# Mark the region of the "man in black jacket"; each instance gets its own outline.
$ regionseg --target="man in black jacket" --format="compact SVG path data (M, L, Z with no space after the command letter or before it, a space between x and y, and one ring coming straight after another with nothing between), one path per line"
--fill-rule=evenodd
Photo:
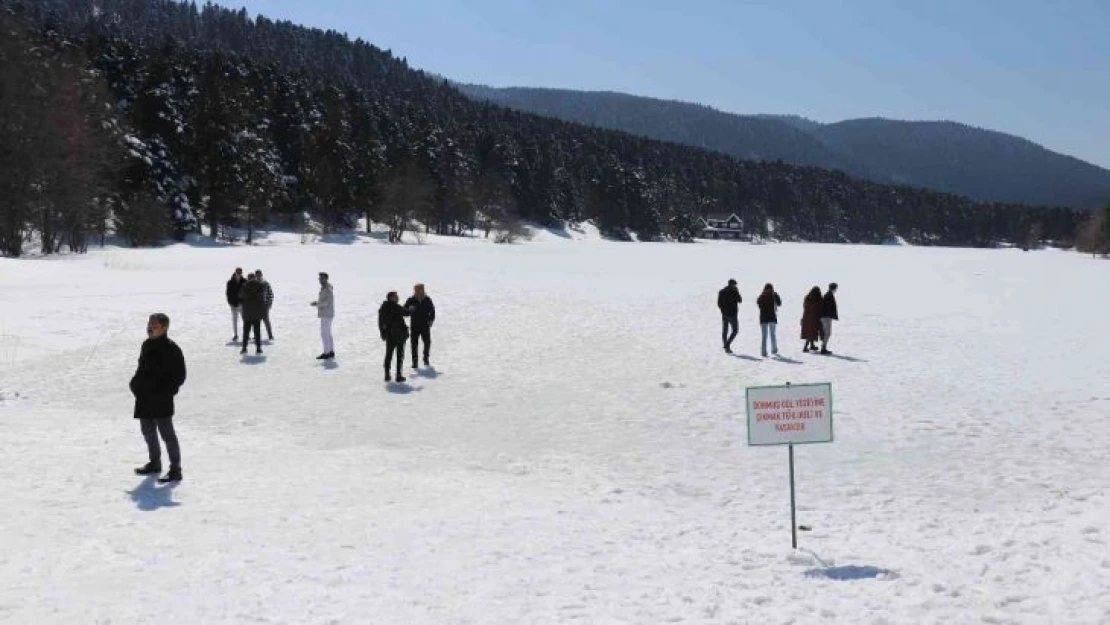
M412 368L417 370L419 340L423 339L424 344L423 357L424 367L430 366L429 359L431 339L430 331L435 319L435 308L431 298L426 295L424 284L419 283L414 286L414 295L407 300L404 307L411 314L411 342Z
M158 481L162 483L182 481L180 450L172 420L174 413L174 397L186 379L186 368L183 354L176 344L166 336L170 321L166 315L159 313L150 316L147 328L148 339L143 343L137 370L130 382L130 389L135 397L134 417L140 420L141 430L148 446L149 462L134 472L139 475L154 475L161 472L161 451L158 439L159 432L165 442L171 465L168 473Z
M821 317L822 335L822 348L820 353L825 355L832 354L828 349L828 344L832 330L833 321L838 319L837 301L834 295L838 288L838 283L831 283L822 301Z
M407 380L402 374L405 343L409 336L409 330L404 320L410 313L398 303L400 298L396 292L389 292L386 299L380 307L378 320L381 339L386 342L386 352L384 361L385 375L385 382L391 382L390 373L392 358L395 352L397 357L396 366L396 381L400 383Z
M722 337L724 350L728 353L732 354L731 345L738 332L738 306L743 300L738 290L736 280L730 279L727 286L720 291L718 297L718 306L722 315Z
M261 322L266 313L265 300L265 287L253 272L243 284L240 291L240 302L242 310L243 324L243 338L241 354L246 354L250 339L252 328L255 336L256 354L261 354Z
M240 304L240 289L245 281L242 268L237 268L227 283L225 292L227 301L231 311L231 315L233 326L233 341L239 341L239 320L241 311Z

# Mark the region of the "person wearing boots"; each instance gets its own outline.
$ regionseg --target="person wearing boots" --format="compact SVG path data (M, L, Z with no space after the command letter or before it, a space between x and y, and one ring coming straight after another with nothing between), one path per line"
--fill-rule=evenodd
M239 326L241 310L239 295L241 287L245 281L242 268L237 268L226 285L226 298L231 311L231 316L233 327L233 341L239 341Z
M824 355L832 354L828 349L828 343L831 336L833 322L838 320L838 309L835 294L838 289L838 283L831 283L822 301L821 317L822 335L822 348L820 353Z
M411 314L411 344L412 368L417 370L419 341L423 339L424 346L423 353L423 362L425 367L431 366L429 361L431 338L431 328L435 319L435 308L431 298L426 295L424 284L419 283L414 286L414 294L405 302L405 309Z
M186 364L180 348L167 336L170 320L164 313L150 315L147 326L147 339L142 346L137 369L129 385L135 399L134 418L140 420L141 430L148 448L148 464L135 470L136 474L146 476L159 474L162 469L159 433L165 443L170 462L170 468L167 474L159 479L160 483L178 482L182 480L180 448L173 424L174 408L174 397L186 380Z
M761 351L764 358L768 357L768 338L770 338L772 355L778 355L776 331L777 323L777 308L783 304L779 296L775 291L772 284L768 283L761 294L757 299L757 305L759 310L762 340Z
M273 342L274 338L270 318L270 311L272 307L274 299L274 294L270 283L265 279L261 270L256 270L255 274L262 285L264 289L264 303L265 303L262 320L267 332L268 340Z
M803 316L801 320L801 338L805 342L803 352L815 352L819 350L817 343L820 339L821 333L822 294L818 286L814 286L806 296L803 305Z
M243 338L241 354L246 354L253 328L255 338L256 354L262 354L261 343L261 322L265 312L265 288L254 273L251 273L241 289L240 296L243 320Z
M739 327L738 314L738 305L743 301L738 289L736 280L730 279L726 287L719 291L718 298L718 307L722 316L722 339L725 352L731 354L731 345L737 336Z
M379 310L378 322L381 338L386 344L386 352L384 361L385 377L386 383L391 381L390 373L393 356L396 352L396 382L405 382L406 378L402 374L405 342L409 337L409 330L403 318L411 314L399 304L399 295L395 292L389 292L386 299L382 304Z
M335 314L333 288L329 281L329 274L320 271L319 275L320 291L317 300L309 304L317 308L323 346L323 352L316 360L329 360L335 357L332 333L332 324Z

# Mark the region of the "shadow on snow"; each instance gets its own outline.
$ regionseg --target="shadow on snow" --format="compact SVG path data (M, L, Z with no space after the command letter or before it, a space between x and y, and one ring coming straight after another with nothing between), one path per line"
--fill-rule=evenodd
M148 476L135 488L127 492L140 511L152 511L164 508L176 507L181 504L172 500L172 492L176 484L158 487L156 476Z
M846 565L815 568L805 571L804 576L811 578L828 579L838 581L849 581L869 579L894 579L898 577L897 573L892 570L869 566Z
M387 384L387 389L390 393L397 394L410 394L414 392L418 392L422 390L422 387L414 387L407 383L391 382Z

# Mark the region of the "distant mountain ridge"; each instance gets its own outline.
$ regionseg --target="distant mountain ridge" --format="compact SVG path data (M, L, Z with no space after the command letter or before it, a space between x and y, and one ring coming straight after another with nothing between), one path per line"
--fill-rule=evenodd
M911 185L970 197L982 201L1064 206L1088 209L1102 207L1110 198L1110 170L1047 149L1024 138L949 121L901 121L878 118L853 119L825 125L799 116L766 114L748 115L728 113L700 104L663 100L612 92L592 92L537 88L499 88L460 84L458 88L471 97L533 113L652 138L714 150L747 160L775 161L833 169L878 182Z

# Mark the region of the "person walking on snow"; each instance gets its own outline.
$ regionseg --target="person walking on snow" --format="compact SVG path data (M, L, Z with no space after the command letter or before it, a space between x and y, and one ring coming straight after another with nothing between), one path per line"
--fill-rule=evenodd
M835 294L838 289L838 283L831 283L822 301L821 315L822 339L822 348L820 353L824 355L832 354L828 349L828 343L831 336L833 321L838 321L838 312Z
M775 291L772 284L767 283L757 301L759 312L762 338L761 351L764 358L768 357L768 336L770 339L772 355L778 355L776 331L777 323L777 308L783 304L779 296Z
M730 279L726 287L719 291L718 298L718 307L722 315L722 338L724 350L728 353L732 354L731 345L737 336L739 327L738 316L738 306L743 300L738 290L736 280Z
M255 274L257 278L263 286L264 290L264 308L262 320L266 329L269 342L274 340L270 318L270 311L272 307L274 296L270 283L266 281L261 270L256 270Z
M150 316L147 326L147 339L142 345L137 369L128 386L135 398L134 418L140 420L141 430L148 448L148 464L135 470L136 474L146 476L159 474L162 470L159 434L165 443L170 462L170 468L167 474L158 480L161 484L182 481L180 448L172 420L174 413L174 397L186 380L186 364L180 348L167 336L170 320L165 314L157 313Z
M412 369L418 369L418 350L420 339L424 341L423 362L425 367L430 366L429 358L431 341L431 328L435 319L435 308L431 298L426 295L424 284L419 283L414 286L414 295L407 299L404 308L411 314L411 341Z
M822 295L819 287L814 286L806 296L803 305L803 315L801 321L801 337L805 342L803 352L818 351L817 343L821 335L821 323Z
M332 324L335 314L333 289L330 283L328 274L320 271L319 276L320 290L317 300L309 304L317 309L320 322L321 337L323 345L323 352L316 360L327 360L335 357L332 333Z
M390 373L393 356L396 352L396 382L401 383L407 380L402 374L405 343L409 336L409 330L403 318L410 315L409 311L402 307L399 303L399 298L397 292L389 292L386 299L379 308L378 323L381 337L386 343L386 350L384 362L385 382L391 382Z
M265 289L255 274L251 273L241 289L240 298L242 308L243 326L243 340L240 354L246 354L253 328L255 338L256 354L262 354L261 343L261 321L265 313Z
M241 309L239 295L241 287L245 281L242 268L237 268L227 283L226 288L226 298L231 311L231 316L233 327L233 341L239 341L239 326Z

